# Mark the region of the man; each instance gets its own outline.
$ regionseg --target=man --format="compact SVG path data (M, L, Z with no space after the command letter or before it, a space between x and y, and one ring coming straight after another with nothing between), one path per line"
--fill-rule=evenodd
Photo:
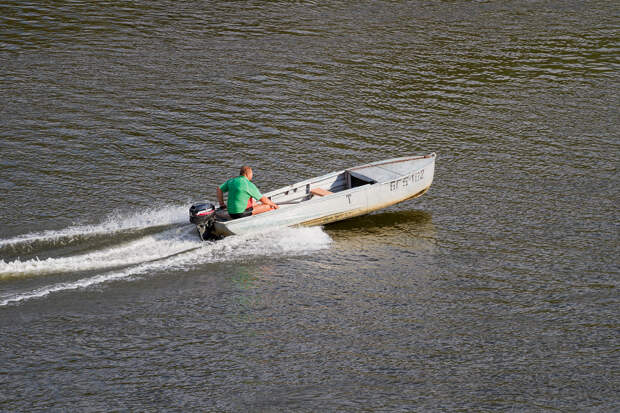
M241 167L239 176L228 180L217 189L217 197L219 202L220 208L226 208L223 197L223 193L229 192L227 206L228 212L232 219L236 219L257 214L280 208L268 198L262 195L256 186L251 181L253 177L253 170L248 166ZM256 204L253 199L260 200L261 204Z

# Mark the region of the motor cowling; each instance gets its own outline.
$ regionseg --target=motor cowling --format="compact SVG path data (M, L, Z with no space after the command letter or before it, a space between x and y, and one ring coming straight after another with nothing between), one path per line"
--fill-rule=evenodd
M216 208L214 204L206 202L200 202L192 205L189 210L189 219L191 223L198 225L203 225L211 219L215 218Z

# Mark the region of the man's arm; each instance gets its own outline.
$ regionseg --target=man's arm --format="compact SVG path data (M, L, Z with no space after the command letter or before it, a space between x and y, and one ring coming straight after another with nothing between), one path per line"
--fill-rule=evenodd
M262 195L260 191L258 189L255 184L250 181L247 181L247 190L251 197L260 201L263 205L267 205L274 209L278 209L279 208L277 204L276 204L267 197Z
M273 208L276 209L280 208L279 207L277 204L272 201L267 197L266 196L262 196L259 201L263 204L268 205Z
M219 186L218 188L217 186L217 197L219 204L220 208L226 208L226 204L224 202L223 193Z

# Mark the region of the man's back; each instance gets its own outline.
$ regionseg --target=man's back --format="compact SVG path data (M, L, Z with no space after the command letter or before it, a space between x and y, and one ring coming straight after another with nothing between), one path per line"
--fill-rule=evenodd
M242 213L247 207L249 198L253 198L258 200L262 198L262 195L256 186L245 176L241 175L234 178L230 179L220 186L220 189L224 192L228 192L228 197L227 208L229 213Z

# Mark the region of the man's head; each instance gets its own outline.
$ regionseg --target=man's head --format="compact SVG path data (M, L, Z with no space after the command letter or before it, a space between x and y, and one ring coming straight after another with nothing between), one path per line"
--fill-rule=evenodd
M251 168L252 167L246 166L245 165L241 167L240 172L240 176L244 176L250 180L252 180L253 176L253 172Z

